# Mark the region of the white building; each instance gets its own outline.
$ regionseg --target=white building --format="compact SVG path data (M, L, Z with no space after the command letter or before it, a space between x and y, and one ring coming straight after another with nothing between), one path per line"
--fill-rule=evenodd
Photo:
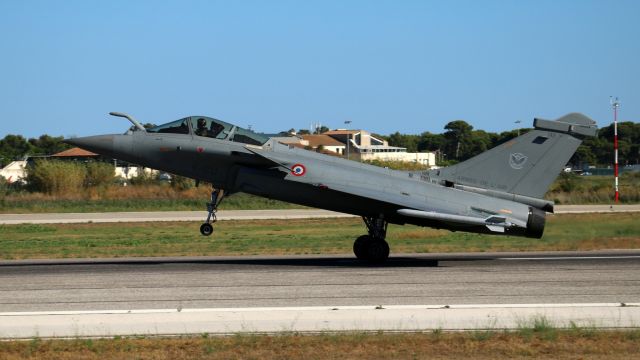
M25 166L26 168L27 161L14 161L10 163L5 167L0 170L0 176L4 177L8 183L13 183L17 181L23 181L26 175Z
M387 161L391 161L414 162L429 167L435 166L435 153L431 152L413 153L408 153L405 148L377 146L372 146L359 149L360 152L356 154L361 160L366 161L376 160Z
M349 158L364 161L379 160L390 161L414 162L428 167L432 167L436 165L436 158L434 152L408 153L406 148L389 146L387 141L376 137L367 131L363 130L339 130L327 131L323 134L331 137L345 144L349 144L345 151L349 153Z

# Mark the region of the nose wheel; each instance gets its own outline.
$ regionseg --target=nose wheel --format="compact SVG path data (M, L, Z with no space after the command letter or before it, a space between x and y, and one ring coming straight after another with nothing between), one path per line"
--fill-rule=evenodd
M218 206L221 202L224 197L224 189L217 189L213 188L211 195L211 201L207 204L207 208L208 214L206 219L204 223L200 227L200 233L204 236L210 236L213 232L213 225L217 220L216 215Z
M210 236L213 232L213 225L209 223L203 223L200 227L200 231L203 236Z

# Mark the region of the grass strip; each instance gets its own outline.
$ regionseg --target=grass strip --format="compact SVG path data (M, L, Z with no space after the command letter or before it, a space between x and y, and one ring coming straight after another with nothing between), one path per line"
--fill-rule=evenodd
M273 336L263 335L237 335L225 337L210 337L206 334L196 337L164 338L147 338L143 337L103 339L42 340L0 342L0 358L8 360L21 359L183 359L187 358L208 359L418 359L426 358L449 359L471 358L476 359L502 359L525 358L548 359L630 359L640 357L640 331L600 331L591 329L573 328L554 330L554 337L549 337L548 332L531 329L531 333L519 330L514 332L492 331L448 333L437 330L423 333L360 333L307 335L291 334Z
M354 218L332 219L229 221L217 222L213 236L204 237L199 234L199 223L185 222L56 224L46 225L31 224L17 225L0 225L0 259L70 258L99 258L158 256L209 256L222 255L351 254L354 239L366 231L360 219ZM549 216L543 239L535 239L474 234L409 226L390 225L387 238L394 253L529 251L628 249L640 248L640 223L634 213L615 214L567 214Z

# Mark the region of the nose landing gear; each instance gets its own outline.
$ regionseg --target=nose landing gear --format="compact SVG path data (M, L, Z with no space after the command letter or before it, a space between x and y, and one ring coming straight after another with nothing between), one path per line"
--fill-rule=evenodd
M366 262L378 264L385 262L388 258L390 250L388 243L385 241L387 228L387 224L382 215L378 218L370 217L363 217L366 226L369 234L358 237L354 243L353 248L354 253L357 259Z
M205 221L200 227L200 233L204 236L210 236L213 232L213 225L217 220L216 215L218 206L224 197L224 190L212 188L211 197L211 202L207 203L207 207L208 215Z

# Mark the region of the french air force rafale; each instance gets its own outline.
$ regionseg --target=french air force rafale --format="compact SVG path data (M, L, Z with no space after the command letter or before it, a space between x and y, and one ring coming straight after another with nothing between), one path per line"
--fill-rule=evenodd
M418 172L397 171L306 150L283 144L272 138L210 117L192 116L148 129L127 114L111 113L128 119L135 125L124 134L104 135L67 139L68 143L103 155L211 183L213 188L206 221L200 228L202 235L211 235L218 205L225 195L242 192L298 204L361 216L369 233L356 238L353 248L356 258L370 262L384 262L389 256L389 247L385 239L388 224L411 224L460 231L540 238L544 230L546 212L553 212L554 203L543 199L543 195L586 136L595 136L597 128L594 121L581 114L571 113L554 121L534 119L535 129L465 161L449 167Z

